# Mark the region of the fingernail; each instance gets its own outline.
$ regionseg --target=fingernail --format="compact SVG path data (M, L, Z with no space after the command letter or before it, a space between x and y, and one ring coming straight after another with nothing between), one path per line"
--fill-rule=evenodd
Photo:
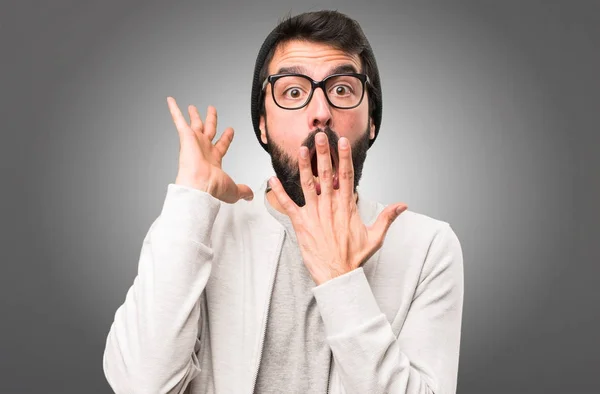
M348 147L348 142L347 138L343 137L341 137L339 141L339 143L340 147L344 148L344 149Z
M300 152L300 154L302 158L306 158L308 155L308 148L304 147L301 147Z
M316 135L316 142L319 144L324 144L325 142L325 135L322 133L320 133Z
M406 208L404 206L400 206L396 208L396 214L401 214Z

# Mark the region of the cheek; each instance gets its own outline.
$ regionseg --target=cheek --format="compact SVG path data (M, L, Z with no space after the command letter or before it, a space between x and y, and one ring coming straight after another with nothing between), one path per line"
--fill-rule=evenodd
M336 131L342 136L347 136L352 140L357 138L362 135L365 131L368 123L368 114L362 111L354 113L350 116L342 117L340 122L336 128Z
M306 127L302 128L302 125L294 115L293 111L288 111L282 110L278 108L267 108L268 113L267 118L267 125L269 136L272 140L275 143L287 153L295 157L298 149L306 136Z

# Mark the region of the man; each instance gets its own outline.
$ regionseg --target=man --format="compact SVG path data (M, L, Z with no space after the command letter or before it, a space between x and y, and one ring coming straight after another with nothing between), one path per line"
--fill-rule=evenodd
M234 135L228 128L215 143L217 114L210 106L204 123L195 107L189 106L189 126L173 98L168 98L168 105L180 137L179 171L175 183L169 185L162 212L150 228L143 243L137 276L109 331L104 357L104 371L109 384L118 393L451 393L456 391L463 295L463 265L460 243L448 224L407 210L403 203L384 205L364 199L357 189L366 153L378 134L382 111L381 86L373 53L358 24L339 12L322 11L299 15L282 21L264 42L256 62L252 93L252 117L258 140L269 153L277 176L264 183L256 195L248 186L236 184L220 167Z

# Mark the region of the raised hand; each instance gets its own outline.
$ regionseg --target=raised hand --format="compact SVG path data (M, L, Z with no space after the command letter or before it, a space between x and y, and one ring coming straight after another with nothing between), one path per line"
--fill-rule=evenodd
M316 135L316 149L319 179L321 192L317 193L308 148L301 146L299 153L299 166L301 183L306 203L302 208L296 205L287 194L279 180L275 177L271 178L270 184L279 203L290 218L294 227L304 263L317 285L355 269L359 267L381 247L386 234L391 224L408 207L403 203L391 204L384 209L373 224L367 227L360 218L353 191L354 177L350 144L345 137L340 138L338 146L339 156L339 165L338 172L339 188L334 188L333 181L334 177L328 143L326 134L321 132Z
M253 199L253 192L249 186L235 183L230 176L222 170L222 160L228 149L234 136L233 128L227 128L215 144L211 143L216 135L217 119L217 113L215 108L210 105L208 108L204 125L196 107L191 104L188 108L190 119L189 125L180 110L174 98L168 96L167 101L170 112L178 132L180 140L180 151L178 172L175 183L207 192L216 198L227 203L234 203L241 199L249 200Z

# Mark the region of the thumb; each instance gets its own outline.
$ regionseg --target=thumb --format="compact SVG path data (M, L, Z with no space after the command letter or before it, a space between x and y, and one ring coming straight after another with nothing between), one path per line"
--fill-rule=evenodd
M250 201L253 199L254 195L252 189L247 185L242 184L238 184L237 186L238 190L238 194L240 198L245 200Z
M388 206L380 213L375 222L371 225L369 229L373 236L373 240L379 245L381 245L390 226L397 217L403 212L407 209L407 205L403 203L393 204Z

